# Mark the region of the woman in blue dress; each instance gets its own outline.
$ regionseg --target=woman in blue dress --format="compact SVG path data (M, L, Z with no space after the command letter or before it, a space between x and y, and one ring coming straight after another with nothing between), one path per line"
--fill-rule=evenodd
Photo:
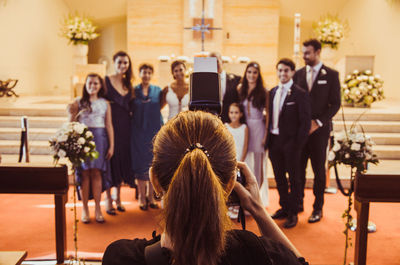
M131 124L131 142L132 168L137 181L139 206L141 210L147 210L148 206L152 208L158 208L158 205L154 202L153 189L152 185L149 180L149 169L153 158L152 149L152 140L159 130L163 122L160 110L161 88L150 83L154 70L150 64L142 64L139 68L139 76L141 79L141 84L135 87L135 98L132 102L132 106L133 118Z

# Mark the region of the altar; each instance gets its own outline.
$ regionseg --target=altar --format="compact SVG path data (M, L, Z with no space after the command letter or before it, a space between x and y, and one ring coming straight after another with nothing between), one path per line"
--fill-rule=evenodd
M170 60L159 61L157 67L158 65L158 73L156 73L157 79L157 84L162 88L174 81L171 72L171 64L173 60L169 59ZM243 76L247 64L246 60L241 62L237 61L238 62L225 62L223 63L224 69L227 73L231 73L235 74L239 76ZM193 67L193 63L191 60L185 61L184 59L187 70L188 73L192 71ZM178 59L180 58L175 58Z

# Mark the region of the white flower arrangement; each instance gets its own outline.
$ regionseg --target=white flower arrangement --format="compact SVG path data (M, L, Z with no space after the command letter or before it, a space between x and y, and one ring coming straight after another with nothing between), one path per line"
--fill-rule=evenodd
M324 17L323 17L317 22L313 24L314 32L316 35L318 40L321 42L322 46L328 46L334 49L338 49L339 42L344 38L345 29L347 28L347 23L342 23L337 16L332 16L328 14Z
M378 101L384 99L383 83L384 83L380 76L381 75L373 75L371 71L367 70L363 72L357 71L359 70L355 70L352 74L347 76L342 87L342 93L344 101L357 105L361 105L369 107L373 102Z
M93 25L92 21L87 18L83 18L78 16L70 16L64 20L62 27L62 36L66 38L75 45L80 44L85 44L87 45L90 40L97 38L99 34L95 32L97 27Z
M353 126L347 131L343 131L334 134L334 143L328 155L329 166L332 166L336 164L342 164L349 165L352 167L357 168L357 171L362 172L366 169L366 163L378 164L377 155L373 151L373 145L376 145L369 136L362 132L357 132L356 128Z
M89 131L87 126L81 123L77 122L72 122L66 123L56 132L56 135L49 140L50 146L52 150L53 156L55 163L57 163L59 159L64 157L68 158L71 163L76 167L80 165L87 159L93 159L97 158L99 154L96 150L96 146L93 140L93 134Z

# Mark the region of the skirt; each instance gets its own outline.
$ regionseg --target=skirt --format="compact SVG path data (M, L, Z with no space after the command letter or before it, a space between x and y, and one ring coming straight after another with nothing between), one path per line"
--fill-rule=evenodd
M84 162L83 162L81 166L76 169L75 175L77 186L80 191L80 185L82 178L82 171L90 169L99 169L101 173L102 177L102 191L106 190L112 186L112 180L110 166L110 161L106 159L107 151L108 153L109 144L107 132L105 128L89 128L93 135L93 139L96 145L96 149L99 153L98 158L93 160L88 159ZM89 199L92 199L92 191L90 191ZM79 191L78 196L79 198Z

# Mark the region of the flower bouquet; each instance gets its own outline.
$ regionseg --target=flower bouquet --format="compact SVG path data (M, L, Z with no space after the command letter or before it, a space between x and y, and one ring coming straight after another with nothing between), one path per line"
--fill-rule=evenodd
M90 40L97 38L99 34L95 32L96 28L88 18L82 18L78 16L70 16L65 19L62 28L62 36L67 38L72 43L75 45L79 44L83 44L87 45Z
M351 168L351 173L350 177L351 187L346 194L342 191L348 198L348 206L341 217L345 219L345 228L344 232L345 236L345 242L344 265L346 265L347 259L347 250L350 245L351 247L351 239L349 236L349 230L353 225L353 218L351 214L352 199L353 185L356 174L362 172L366 171L368 163L376 164L380 163L372 148L374 144L371 138L363 132L358 132L354 123L349 130L346 129L346 125L344 131L335 134L332 148L329 152L328 157L328 161L329 167L335 166L339 164L349 165Z
M370 107L373 102L381 100L385 98L383 88L383 81L379 75L373 75L371 71L367 70L363 72L357 71L359 70L355 70L352 74L347 76L342 86L342 90L343 98L345 102L350 103L356 106L361 106Z
M85 160L90 159L90 160L98 158L99 154L96 150L96 146L93 140L93 135L86 125L78 122L70 122L63 125L49 141L55 164L57 164L60 158L67 158L71 162L73 171L75 174L75 169L82 164ZM74 179L74 190L73 194L74 206L74 235L75 255L74 259L69 263L76 263L81 264L77 254L78 250L77 243L77 225L78 221L76 213L76 187L75 176Z
M57 131L55 136L50 139L50 146L52 149L53 157L56 164L59 159L65 157L69 159L69 160L75 168L85 161L85 159L94 159L98 157L98 153L95 148L95 144L93 140L93 135L86 125L78 122L69 122L71 123L66 123Z
M332 16L328 14L324 17L323 17L317 22L313 24L314 33L316 34L317 38L321 43L323 47L327 46L333 49L337 49L340 42L344 37L345 30L347 26L347 23L342 23L337 16Z

